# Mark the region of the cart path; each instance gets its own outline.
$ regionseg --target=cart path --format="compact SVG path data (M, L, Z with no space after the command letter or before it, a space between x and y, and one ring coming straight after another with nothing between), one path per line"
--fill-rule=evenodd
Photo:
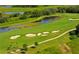
M42 44L48 42L56 39L59 38L69 32L73 30L76 30L74 29L76 28L72 29L66 31L58 36L55 37L50 39L45 40L41 42L38 42L38 44ZM30 45L28 47L34 46L34 44Z

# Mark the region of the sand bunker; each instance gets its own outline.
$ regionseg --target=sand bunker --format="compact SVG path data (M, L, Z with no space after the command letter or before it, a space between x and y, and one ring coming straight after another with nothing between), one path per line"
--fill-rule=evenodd
M43 32L43 34L48 34L50 32Z
M16 36L11 36L10 39L16 39L20 37L20 35L14 35Z
M29 37L35 37L37 35L35 34L27 34L24 36Z
M50 32L52 33L56 33L60 31L58 30L54 31Z
M50 32L41 32L43 33L39 33L33 34L35 33L31 33L24 35L27 37L31 37L42 36L47 36ZM20 37L22 35L14 35L16 36L11 36L10 39L16 39ZM51 32L52 33L56 33L60 31L58 30L54 31Z
M41 33L37 33L37 36L41 36L43 34Z
M41 36L47 36L49 33L50 32L43 32Z
M48 36L46 34L42 34L41 36Z

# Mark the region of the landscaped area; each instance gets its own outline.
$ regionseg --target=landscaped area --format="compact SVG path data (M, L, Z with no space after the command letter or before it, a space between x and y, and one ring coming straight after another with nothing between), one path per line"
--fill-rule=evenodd
M79 40L79 26L77 29L76 26L78 26L79 22L79 10L78 8L79 6L31 6L27 5L29 6L7 6L9 7L4 6L0 6L0 53L3 54L70 54L79 53L79 46L78 48L79 44L78 42ZM76 34L72 32L73 30L77 31L77 34ZM71 9L69 8L72 7Z

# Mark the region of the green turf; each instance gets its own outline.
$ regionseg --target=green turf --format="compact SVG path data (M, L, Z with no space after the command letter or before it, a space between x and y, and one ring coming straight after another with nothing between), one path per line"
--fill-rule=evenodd
M60 16L60 18L55 21L50 22L46 24L40 24L37 26L32 27L34 28L25 28L17 30L13 30L8 32L0 33L0 53L6 53L6 48L11 44L15 45L13 43L9 43L13 40L10 40L10 36L19 34L22 36L14 41L17 42L17 46L21 47L23 45L21 44L27 43L25 44L30 45L34 43L35 42L40 42L51 38L56 37L56 36L61 34L66 31L70 29L75 28L75 27L79 22L79 21L70 21L67 19L73 18L79 18L78 15L79 17L79 14L67 14L65 13L61 14L54 14ZM27 38L25 36L26 33L37 33L45 31L53 31L54 30L60 30L60 32L56 34L50 34L46 37L41 37ZM60 39L56 39L58 40L52 44L51 42L50 45L48 45L48 49L50 46L51 48L53 44L54 47L56 44L60 44L56 42L63 42L67 40L63 39L63 40L59 38ZM39 46L39 50L41 50L47 48L47 46L43 47L41 46L43 45ZM31 53L32 53L32 49L30 52ZM34 54L36 51L33 52ZM54 41L50 41L52 42ZM54 53L53 51L52 53Z

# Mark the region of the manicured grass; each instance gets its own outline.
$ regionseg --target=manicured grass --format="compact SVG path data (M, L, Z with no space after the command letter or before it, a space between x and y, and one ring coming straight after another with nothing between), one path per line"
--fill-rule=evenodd
M26 43L28 45L34 44L34 42L39 42L52 38L57 36L70 29L75 28L75 27L79 22L79 21L70 21L67 19L73 18L79 18L78 15L79 17L79 14L68 14L64 13L62 14L54 14L60 16L60 18L55 21L50 22L46 24L40 24L39 26L35 26L32 28L25 28L17 30L13 30L8 32L0 33L0 53L6 53L6 50L9 45L11 44L15 45L13 43L9 43L13 40L10 40L10 36L16 35L19 34L22 36L14 41L17 42L17 46L21 47L23 43L24 45ZM37 49L29 49L28 53L35 53L39 50L42 51L47 48L53 47L54 49L55 51L55 48L54 48L55 46L58 51L57 45L61 44L59 43L69 42L69 40L67 40L63 38L64 39L58 38L60 39L57 39L53 41L50 42L52 43L46 42L48 43L44 43L44 47L42 44L39 45ZM46 37L41 37L27 38L25 36L26 33L36 33L48 31L50 32L54 30L60 30L60 32L55 34L50 34ZM56 52L51 52L54 53Z

